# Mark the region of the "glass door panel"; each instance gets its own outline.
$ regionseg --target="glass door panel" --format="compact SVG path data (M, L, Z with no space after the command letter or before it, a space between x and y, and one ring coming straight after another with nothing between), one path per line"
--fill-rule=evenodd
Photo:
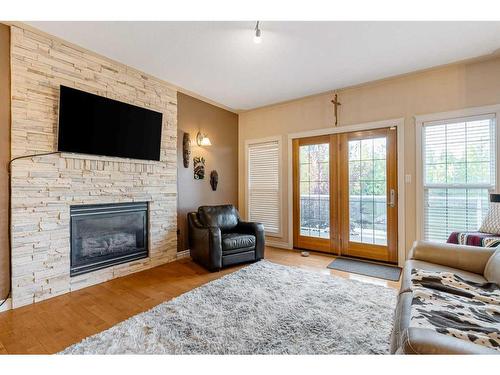
M300 236L330 239L330 210L329 179L329 143L324 144L304 145L299 146L299 168L300 182L299 186L300 202Z
M294 246L303 249L331 252L333 239L332 228L335 228L334 203L331 193L335 189L332 184L334 170L331 163L332 155L332 135L293 140L293 153L294 209Z
M391 262L397 262L397 190L396 129L378 129L374 130L342 134L340 141L339 183L341 192L340 197L341 217L340 222L341 254L351 256Z
M362 243L387 245L387 226L386 161L387 151L386 138L374 138L372 139L352 140L348 142L349 148L348 156L349 180L349 217L350 223L349 240Z

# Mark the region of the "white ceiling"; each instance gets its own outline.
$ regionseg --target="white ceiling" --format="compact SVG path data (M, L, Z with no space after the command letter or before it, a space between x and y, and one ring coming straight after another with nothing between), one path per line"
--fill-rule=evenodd
M500 48L500 22L289 22L261 21L262 44L253 43L254 22L243 21L238 22L28 22L32 26L141 70L235 110L244 110L431 67L491 53Z

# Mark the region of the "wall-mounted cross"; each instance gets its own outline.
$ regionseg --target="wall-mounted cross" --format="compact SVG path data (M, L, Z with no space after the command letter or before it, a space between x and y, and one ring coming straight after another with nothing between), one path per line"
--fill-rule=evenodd
M342 105L341 104L338 100L338 96L336 93L333 100L330 101L333 103L334 107L335 124L335 128L338 124L338 106Z

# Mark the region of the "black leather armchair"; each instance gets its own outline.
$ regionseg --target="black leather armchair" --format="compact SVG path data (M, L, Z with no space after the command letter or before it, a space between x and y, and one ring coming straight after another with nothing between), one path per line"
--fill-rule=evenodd
M233 205L221 205L219 206L202 206L198 208L198 212L192 212L188 214L188 221L190 252L193 260L211 271L218 271L223 267L239 263L261 260L264 256L265 241L263 224L240 221L239 213Z

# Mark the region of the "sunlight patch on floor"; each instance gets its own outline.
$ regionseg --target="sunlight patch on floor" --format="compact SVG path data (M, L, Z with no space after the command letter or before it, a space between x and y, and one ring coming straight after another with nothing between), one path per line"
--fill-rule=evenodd
M349 279L363 282L381 286L388 287L387 283L385 280L377 279L373 278L355 274L350 274L349 277Z

